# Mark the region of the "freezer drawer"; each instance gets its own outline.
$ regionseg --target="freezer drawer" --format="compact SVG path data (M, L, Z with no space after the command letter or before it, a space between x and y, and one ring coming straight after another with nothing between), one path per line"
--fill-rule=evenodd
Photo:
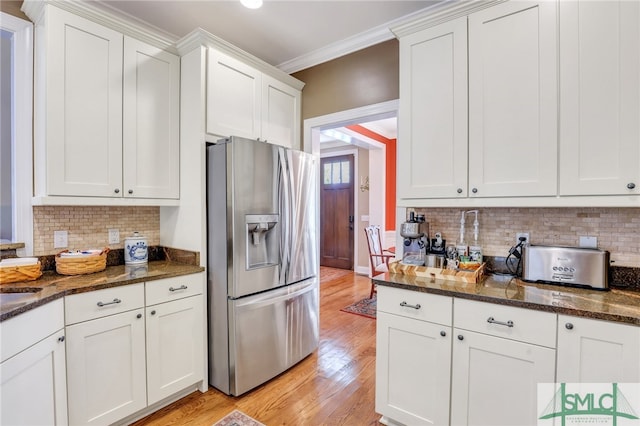
M230 393L237 396L265 382L283 372L317 349L319 337L318 304L319 291L317 277L303 282L268 292L236 300L229 300L230 318Z

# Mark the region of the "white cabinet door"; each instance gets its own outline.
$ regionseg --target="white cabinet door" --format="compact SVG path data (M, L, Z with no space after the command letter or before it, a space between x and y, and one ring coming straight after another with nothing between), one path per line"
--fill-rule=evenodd
M262 80L261 138L270 143L284 146L289 148L300 149L300 125L301 103L301 92L284 83L283 83L263 73Z
M467 196L467 45L467 18L464 17L400 38L400 101L398 151L398 163L404 165L398 169L398 198L463 197Z
M0 425L67 425L67 400L64 331L57 332L0 364Z
M145 334L144 308L138 309L72 325L67 327L67 372L69 419L69 424L110 424L146 407Z
M261 118L260 114L261 102L261 73L257 70L236 59L226 55L210 47L208 53L206 108L206 133L218 137L238 136L254 139L261 137Z
M376 357L376 411L393 420L408 425L428 425L432 424L447 425L449 420L449 399L451 355L451 327L390 314L378 311L377 326Z
M200 295L146 307L147 351L147 367L148 401L149 405L161 400L203 379L204 354L203 327L204 321L202 296Z
M37 184L46 187L46 195L59 195L106 197L122 197L122 66L123 38L122 34L57 8L47 7L46 35L40 34L36 47L37 51L45 48L46 96L39 98L41 80L36 80L36 128L35 135L37 140L35 170ZM42 134L42 126L46 126L46 135ZM38 103L45 105L43 112ZM46 170L46 176L39 175ZM42 163L46 155L46 165Z
M640 327L590 319L565 316L559 316L558 323L557 370L557 381L561 383L640 383Z
M451 403L451 425L537 425L537 383L553 383L555 376L555 350L539 346L454 328L452 366Z
M469 15L469 185L471 197L520 196L557 195L557 42L556 3L516 1L503 3Z
M124 104L123 127L123 183L124 197L149 198L179 198L179 108L180 60L177 56L129 37L124 38L124 81L123 98Z
M619 195L640 194L640 86L640 4L636 1L612 1L559 1L560 42L560 195Z

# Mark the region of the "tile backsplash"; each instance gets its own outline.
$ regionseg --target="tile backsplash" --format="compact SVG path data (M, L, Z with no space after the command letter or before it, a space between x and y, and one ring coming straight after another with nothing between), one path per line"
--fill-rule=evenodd
M115 207L91 206L34 206L34 256L55 254L65 249L54 248L54 231L61 230L68 230L68 249L91 249L107 247L114 249L124 247L124 239L135 231L138 231L147 238L149 246L160 245L160 207L137 206ZM119 229L120 242L116 244L108 244L108 229Z
M480 237L483 247L484 254L492 256L506 256L510 247L515 244L517 232L529 232L531 244L566 246L579 246L579 236L597 236L598 248L610 251L614 266L640 267L640 208L479 208ZM418 213L424 213L429 225L430 237L440 231L449 244L454 244L459 232L462 208L416 208L407 210L407 214L412 210ZM467 214L465 224L467 239L472 237L474 214Z

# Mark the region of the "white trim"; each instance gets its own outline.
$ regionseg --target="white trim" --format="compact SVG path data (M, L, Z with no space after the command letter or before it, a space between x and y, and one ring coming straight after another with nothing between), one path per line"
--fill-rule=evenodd
M12 237L13 241L23 242L25 247L16 251L19 256L31 256L33 252L33 209L31 204L32 188L32 106L33 93L32 89L33 77L33 23L2 12L0 26L4 30L13 33L13 64L14 70L13 81L12 166L12 171L14 179L12 199L13 211L13 226Z

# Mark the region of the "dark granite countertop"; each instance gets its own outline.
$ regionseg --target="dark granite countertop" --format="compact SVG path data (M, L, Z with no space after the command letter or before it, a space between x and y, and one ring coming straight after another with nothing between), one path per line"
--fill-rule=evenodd
M607 291L585 289L553 285L528 283L510 276L490 275L477 284L450 281L399 274L385 273L373 278L375 284L480 301L557 313L625 323L640 326L640 291L613 288Z
M98 290L113 287L203 272L204 267L169 261L153 261L145 265L128 266L122 265L107 267L104 271L85 275L79 275L67 276L48 271L43 274L38 280L0 285L0 291L3 297L3 301L0 305L0 322L66 295ZM28 297L13 296L6 293L28 293Z

